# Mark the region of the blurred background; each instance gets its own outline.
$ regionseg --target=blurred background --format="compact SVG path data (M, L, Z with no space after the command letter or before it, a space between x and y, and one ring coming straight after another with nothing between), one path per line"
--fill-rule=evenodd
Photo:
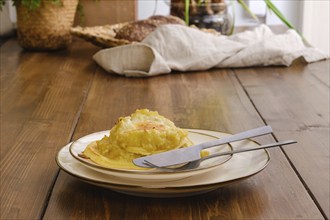
M309 43L329 54L330 42L329 28L330 0L272 0L274 4L297 29L298 31L302 33ZM80 4L83 6L84 26L91 26L111 24L127 21L147 18L152 15L156 14L167 15L170 13L170 0L98 0L95 4L95 0L80 0ZM268 25L283 25L282 21L279 20L276 15L268 10L263 0L244 0L254 14L258 17L259 21ZM0 34L2 38L15 34L16 11L9 0L1 12L1 19ZM244 26L254 26L259 24L234 0L235 18L235 27ZM80 15L76 15L75 25L80 24Z
M297 29L301 33L305 36L309 43L316 47L321 49L329 55L330 42L329 28L330 0L271 0L274 4ZM138 18L143 19L148 17L154 13L157 14L169 14L170 8L169 9L170 1L152 0L138 0ZM253 13L257 16L260 21L268 25L284 25L275 14L268 10L263 0L245 0L245 2ZM235 12L235 26L253 26L257 24L245 10L234 0Z

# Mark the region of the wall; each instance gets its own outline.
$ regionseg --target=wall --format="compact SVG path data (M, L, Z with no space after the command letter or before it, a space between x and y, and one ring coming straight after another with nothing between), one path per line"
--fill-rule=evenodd
M85 18L84 19L83 26L95 26L102 25L119 23L134 20L136 19L136 0L80 0L80 3L82 6L83 13ZM79 15L77 12L75 21L75 25L81 25L80 19L81 20Z
M309 42L312 45L320 49L325 52L329 55L330 53L330 44L329 46L330 36L329 30L330 24L329 19L330 9L330 1L320 0L316 0L312 1L304 1L302 8L302 32L305 37Z
M137 0L137 15L138 19L145 19L153 15L154 14L168 15L169 13L169 2L171 1L163 0Z
M11 5L13 4L5 4L0 12L0 36L5 36L12 35L14 32L15 25L16 21L16 17L15 8Z

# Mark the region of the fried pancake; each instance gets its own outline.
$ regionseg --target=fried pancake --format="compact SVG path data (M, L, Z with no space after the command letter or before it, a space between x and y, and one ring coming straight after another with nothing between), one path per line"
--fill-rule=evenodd
M160 115L155 111L150 111L147 109L139 109L130 116L119 118L118 122L111 130L109 136L105 136L101 140L94 142L87 146L87 147L83 153L83 155L89 158L96 163L106 167L119 168L137 168L132 162L132 160L139 157L171 150L192 145L192 143L188 138L188 133L186 130L176 127L174 123L165 117Z

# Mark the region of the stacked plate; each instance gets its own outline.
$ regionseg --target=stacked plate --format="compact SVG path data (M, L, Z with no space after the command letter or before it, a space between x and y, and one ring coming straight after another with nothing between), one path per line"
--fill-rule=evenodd
M148 197L172 197L185 196L204 193L218 188L224 185L247 178L259 172L265 168L269 162L270 158L268 152L265 150L252 151L209 159L204 161L196 168L185 170L160 170L156 169L144 170L127 170L103 167L89 160L79 156L89 143L101 139L104 135L108 135L110 131L102 131L85 136L76 141L65 146L59 151L56 157L57 163L61 169L73 176L81 180L95 185L112 189L112 190L127 194ZM189 134L189 138L196 144L227 136L230 134L206 130L188 129ZM226 145L217 146L209 149L210 154L239 149L257 147L260 145L250 140L245 140Z

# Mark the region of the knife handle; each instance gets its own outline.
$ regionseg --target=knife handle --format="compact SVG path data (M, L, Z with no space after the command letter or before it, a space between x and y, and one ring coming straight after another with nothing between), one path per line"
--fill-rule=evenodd
M264 126L262 127L261 127L245 131L240 133L225 137L210 141L199 144L198 147L201 150L215 146L226 144L237 141L243 140L249 138L256 137L272 133L273 131L271 127L272 126Z
M228 151L220 153L213 154L205 157L201 158L201 160L205 160L216 157L228 155L245 152L258 150L271 148L281 146L292 144L294 144L298 142L295 140L288 140L286 141L278 142L264 145L258 146L260 147L253 148L249 148L236 150Z

